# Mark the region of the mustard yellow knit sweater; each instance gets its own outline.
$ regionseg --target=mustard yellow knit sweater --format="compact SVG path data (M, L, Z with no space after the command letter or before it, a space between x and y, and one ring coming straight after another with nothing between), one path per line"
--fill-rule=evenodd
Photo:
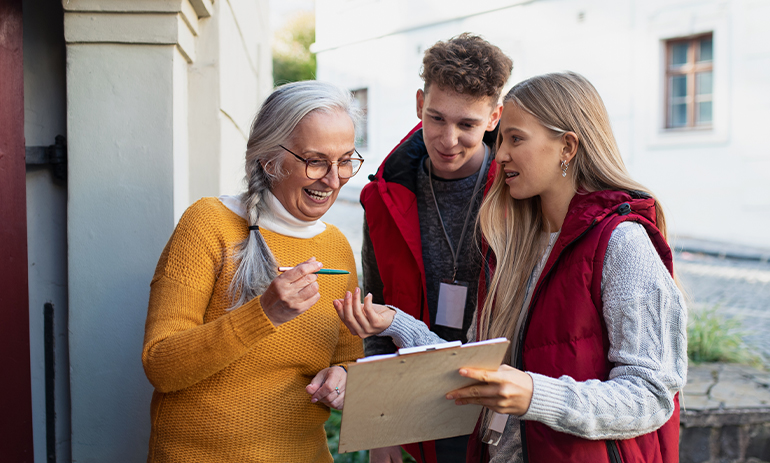
M331 301L357 286L354 258L349 243L336 227L328 225L325 231L311 239L294 238L260 230L280 266L292 266L314 256L327 267L350 270L350 275L319 275L321 300L301 316L276 328L265 315L257 298L230 312L225 311L229 304L228 288L236 266L227 254L247 235L247 223L215 198L206 198L195 203L184 214L160 257L151 286L142 360L147 377L155 388L151 406L152 429L148 462L332 462L322 425L329 416L329 408L320 404L312 404L304 388L319 371L334 364L349 362L363 355L362 343L338 319Z

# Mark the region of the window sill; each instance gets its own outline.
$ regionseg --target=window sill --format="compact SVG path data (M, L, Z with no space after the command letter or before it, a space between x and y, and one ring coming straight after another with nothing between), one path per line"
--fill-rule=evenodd
M703 145L710 145L726 143L729 140L725 131L719 131L712 125L710 126L690 127L658 129L648 142L648 148L664 148L684 146Z

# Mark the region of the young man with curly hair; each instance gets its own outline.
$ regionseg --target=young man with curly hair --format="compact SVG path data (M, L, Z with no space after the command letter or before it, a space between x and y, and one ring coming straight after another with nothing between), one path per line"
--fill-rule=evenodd
M424 322L443 339L466 341L466 333L471 324L476 302L477 285L482 258L474 225L484 192L494 177L494 133L502 111L500 93L511 73L512 61L497 47L477 36L465 33L444 42L440 41L425 52L421 75L425 86L416 93L417 116L422 122L387 157L361 194L361 202L365 210L363 256L364 290L372 294L374 303L394 305ZM403 446L420 463L464 463L468 437L453 438ZM390 337L370 337L365 340L366 355L396 352ZM402 462L398 446L371 450L370 463Z

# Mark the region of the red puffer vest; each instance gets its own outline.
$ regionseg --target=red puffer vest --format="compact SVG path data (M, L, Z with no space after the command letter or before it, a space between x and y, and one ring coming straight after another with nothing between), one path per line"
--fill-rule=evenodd
M426 287L418 211L415 194L418 170L427 152L423 139L420 122L391 152L361 192L360 201L365 210L367 222L380 276L383 284L383 294L385 303L395 306L430 326L430 317L427 305ZM420 463L436 463L435 445L431 441L404 445L404 449ZM492 162L487 179L486 190L490 187L496 171L496 163ZM485 142L494 146L496 131L485 134Z
M607 329L604 322L601 289L602 268L608 243L613 230L622 222L630 220L643 225L667 269L673 274L673 263L671 250L657 227L654 200L646 195L616 191L602 191L574 195L558 239L543 270L532 297L516 363L517 368L556 378L566 374L578 381L593 379L606 381L613 366L608 360L609 343ZM627 440L613 441L593 441L556 431L539 422L522 421L522 440L525 462L578 462L593 463L610 462L637 463L646 462L665 463L678 462L679 424L678 393L674 398L674 412L670 419L656 431ZM479 442L477 429L471 439L467 462L486 461L485 450ZM487 281L481 281L479 295L486 294L481 288Z

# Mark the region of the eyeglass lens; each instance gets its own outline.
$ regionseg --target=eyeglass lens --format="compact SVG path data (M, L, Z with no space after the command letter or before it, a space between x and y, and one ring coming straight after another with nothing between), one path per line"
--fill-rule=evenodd
M332 164L330 161L321 159L310 159L306 161L306 175L311 179L320 179L327 175L331 168ZM342 160L337 162L338 172L338 176L341 178L351 178L357 173L362 163L360 159L351 158L353 159Z

